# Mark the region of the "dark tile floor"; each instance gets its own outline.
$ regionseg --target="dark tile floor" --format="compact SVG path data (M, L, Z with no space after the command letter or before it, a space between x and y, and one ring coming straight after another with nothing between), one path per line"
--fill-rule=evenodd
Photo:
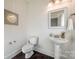
M38 52L34 51L35 52L31 58L28 59L55 59L51 57ZM25 59L25 54L21 52L22 53L20 53L11 59Z

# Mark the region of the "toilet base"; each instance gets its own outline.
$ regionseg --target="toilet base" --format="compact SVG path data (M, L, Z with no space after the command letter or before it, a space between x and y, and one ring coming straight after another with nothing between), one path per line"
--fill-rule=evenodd
M27 59L31 57L34 53L33 51L30 52L25 54L25 58Z

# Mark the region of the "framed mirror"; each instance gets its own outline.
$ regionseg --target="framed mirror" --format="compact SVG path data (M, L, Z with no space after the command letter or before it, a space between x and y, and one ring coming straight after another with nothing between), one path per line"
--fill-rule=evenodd
M51 28L64 28L65 29L66 28L66 24L68 16L67 12L67 8L65 7L66 8L62 8L55 10L53 10L48 12L48 27Z

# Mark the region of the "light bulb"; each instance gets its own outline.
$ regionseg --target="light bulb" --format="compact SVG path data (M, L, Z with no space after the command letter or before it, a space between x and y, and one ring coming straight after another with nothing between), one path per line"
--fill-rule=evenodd
M55 4L59 4L60 2L60 0L56 0L55 3Z
M51 1L48 5L48 11L54 10L53 9L53 3Z

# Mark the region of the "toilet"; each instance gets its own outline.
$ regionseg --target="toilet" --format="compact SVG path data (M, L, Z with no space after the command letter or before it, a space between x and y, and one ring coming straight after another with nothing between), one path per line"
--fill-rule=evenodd
M34 53L33 50L35 50L36 45L37 47L38 41L38 37L34 36L30 37L27 41L27 44L22 47L22 51L25 55L25 58L27 59L31 57Z

